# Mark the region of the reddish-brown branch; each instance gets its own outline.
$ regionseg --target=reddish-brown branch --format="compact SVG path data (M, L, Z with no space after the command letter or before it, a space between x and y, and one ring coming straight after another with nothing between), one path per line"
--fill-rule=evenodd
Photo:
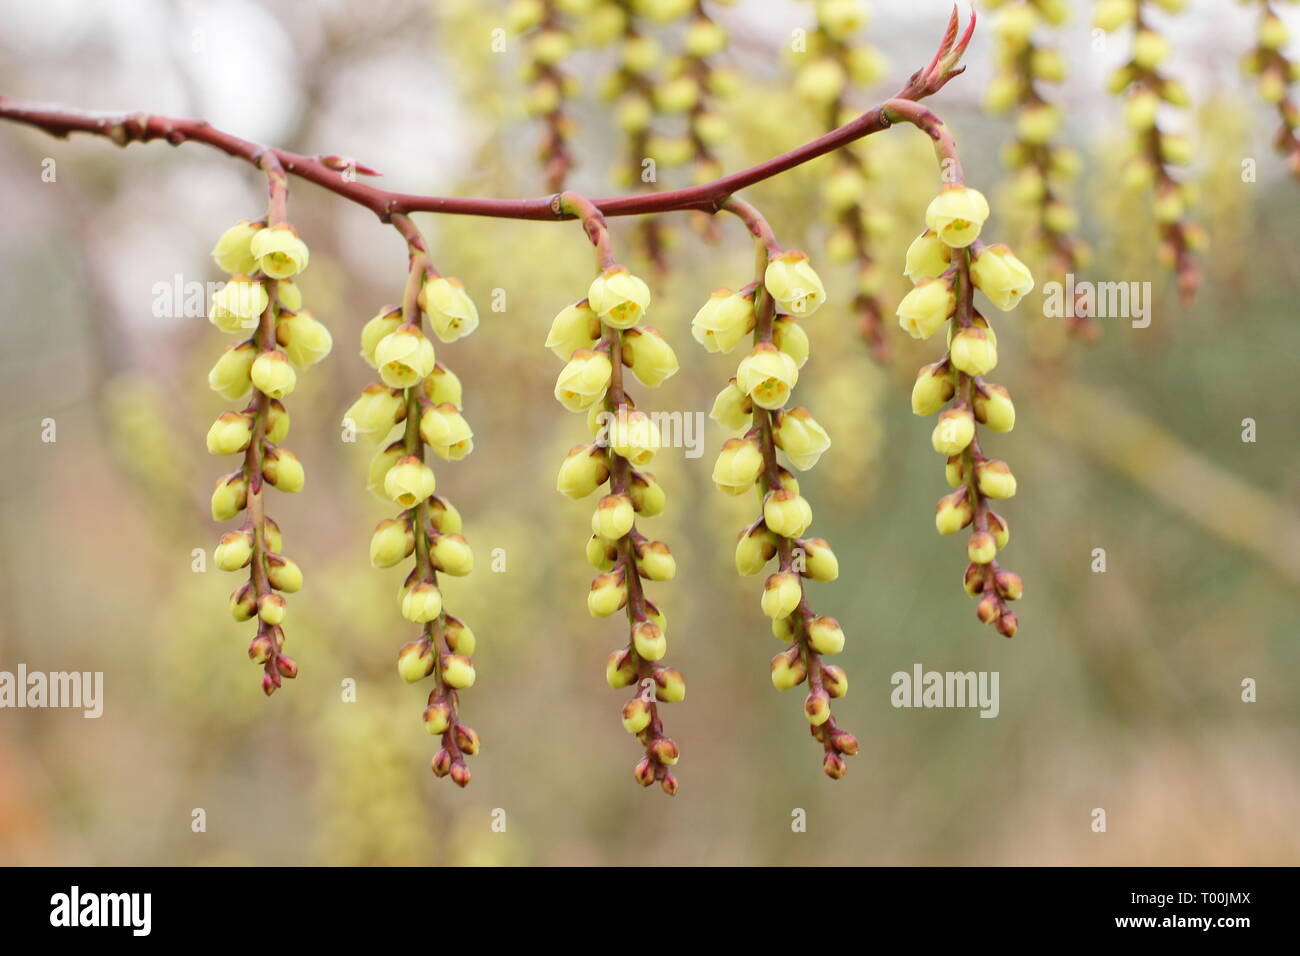
M60 139L76 132L105 136L120 145L163 140L175 145L196 141L263 168L268 155L275 157L286 173L304 179L368 209L385 222L398 213L427 212L525 220L561 220L573 218L556 195L526 199L427 196L385 190L356 181L356 175L374 175L374 169L335 155L307 156L254 143L214 127L202 120L168 117L143 113L112 113L84 111L0 96L0 119L32 126ZM883 107L876 107L829 133L764 162L703 184L661 192L633 194L591 200L605 217L693 210L715 213L732 193L773 177L891 125ZM930 66L914 74L893 102L917 100L934 93L961 70L956 64L968 41L975 18L960 41L956 40L956 8L946 36Z

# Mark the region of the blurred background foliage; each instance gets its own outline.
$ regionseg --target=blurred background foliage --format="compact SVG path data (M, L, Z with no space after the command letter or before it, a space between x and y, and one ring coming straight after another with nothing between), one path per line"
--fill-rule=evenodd
M758 582L734 575L730 546L751 508L717 494L708 478L720 431L708 422L702 457L663 452L654 469L669 492L669 510L647 530L672 545L681 575L651 592L672 620L671 662L685 670L690 694L665 717L684 752L674 801L632 783L635 756L602 676L606 654L625 639L622 625L585 614L587 506L556 495L552 475L584 427L550 399L558 363L541 347L551 315L585 290L591 253L577 225L421 217L441 271L464 279L485 319L475 336L438 350L464 379L475 454L436 469L480 558L474 575L447 583L447 605L477 631L479 681L462 702L484 742L467 792L436 781L426 767L435 747L420 723L423 694L394 675L396 648L411 636L394 599L400 575L370 568L366 544L385 507L365 493L366 450L340 441L340 417L371 372L354 354L361 323L399 296L406 262L397 232L309 184L294 184L289 211L314 252L302 284L309 307L335 331L336 353L288 401L309 488L269 505L307 579L285 626L303 675L268 702L243 651L251 633L225 610L234 576L191 571L192 550L216 544L206 498L220 465L204 452L203 433L224 404L203 382L224 341L203 318L153 315L154 283L219 280L206 252L227 224L262 209L261 177L208 149L59 141L9 125L0 130L5 226L0 232L0 457L0 669L104 671L107 703L99 721L68 711L0 711L0 860L9 863L613 863L1292 863L1300 862L1300 696L1296 695L1300 463L1295 403L1298 191L1267 147L1271 121L1235 68L1253 27L1234 4L1203 0L1174 24L1175 64L1198 97L1198 215L1212 237L1201 298L1186 309L1154 260L1151 222L1142 202L1115 186L1119 105L1099 92L1109 55L1092 49L1085 2L1060 38L1073 75L1062 94L1068 138L1085 156L1078 200L1095 259L1086 278L1151 281L1156 298L1150 329L1108 319L1096 347L1066 343L1036 293L1001 322L1002 368L1019 408L1019 427L989 448L1018 471L1008 563L1026 578L1020 635L1008 642L979 624L960 587L962 548L933 534L932 501L948 488L907 398L914 371L936 348L907 342L890 321L893 362L877 367L856 338L850 274L823 263L819 185L826 159L748 190L786 245L809 248L834 298L809 324L814 353L797 390L836 441L804 486L843 569L839 583L815 586L814 604L845 623L851 693L836 711L863 744L844 781L827 781L794 696L773 693L766 663L776 647L758 607ZM532 155L539 129L521 116L518 45L490 52L502 5L467 1L0 3L0 88L14 96L207 117L220 127L295 150L352 154L384 171L390 189L507 196L544 192ZM788 31L812 21L808 4L746 1L716 13L734 36L728 59L746 79L720 108L734 129L719 158L735 170L821 133L820 121L791 94ZM694 214L669 216L671 272L655 278L651 319L677 347L684 369L659 391L635 390L642 407L705 412L735 363L694 347L687 324L713 287L749 282L753 248L732 220L707 244ZM930 147L914 129L871 136L872 208L896 225L876 246L892 275L935 187ZM1008 125L979 111L992 39L978 30L968 70L932 103L957 133L970 181L996 198ZM933 48L949 5L928 1L875 6L869 39L889 57L888 77L856 95L865 107L892 93ZM918 662L928 669L1000 671L1001 714L891 708L889 676ZM621 140L592 91L608 57L581 54L576 190L609 195ZM987 236L1020 244L1012 211L996 201ZM638 270L632 222L614 221L616 249ZM1241 182L1242 156L1258 158L1258 182ZM1092 808L1107 809L1108 833L1089 831ZM808 810L808 833L790 833L794 807ZM1259 681L1258 703L1240 702L1245 677ZM1089 570L1096 547L1107 550L1107 573ZM57 442L39 440L44 418L57 422ZM1257 443L1240 440L1246 417L1258 423ZM493 548L505 549L505 573L489 570ZM57 182L41 182L45 158L57 161ZM191 831L193 809L206 811L206 832Z

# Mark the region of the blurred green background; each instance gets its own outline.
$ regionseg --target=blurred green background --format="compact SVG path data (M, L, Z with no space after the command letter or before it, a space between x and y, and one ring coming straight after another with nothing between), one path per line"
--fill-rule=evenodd
M225 405L203 379L226 340L203 318L153 315L154 283L220 280L206 252L224 227L263 208L260 175L200 145L130 147L0 126L0 315L0 669L104 671L105 716L91 721L72 711L0 710L0 863L913 864L1293 864L1300 862L1297 601L1300 584L1300 428L1296 420L1297 190L1267 146L1271 123L1234 67L1250 31L1233 4L1202 2L1180 19L1176 63L1200 96L1199 215L1212 237L1201 298L1185 309L1154 259L1149 212L1114 184L1119 105L1097 93L1106 63L1089 50L1086 14L1066 30L1068 137L1086 156L1077 198L1096 257L1087 278L1151 281L1156 301L1150 329L1109 320L1096 347L1064 343L1035 291L1015 313L991 317L1003 340L997 379L1016 397L1019 427L985 446L1016 469L1021 493L1002 509L1014 532L1002 562L1025 577L1020 633L1010 642L979 624L961 586L963 545L933 534L933 500L949 489L907 398L916 367L937 357L939 342L912 344L888 321L894 360L877 367L857 340L849 272L823 263L818 162L747 191L787 245L809 249L833 298L808 324L814 352L796 391L836 441L803 486L842 565L839 582L812 586L813 606L844 623L851 690L835 712L863 745L842 782L824 778L795 693L773 692L767 662L778 647L758 606L762 580L734 575L731 543L754 503L722 497L708 478L721 430L709 421L702 458L665 450L654 463L670 506L644 530L672 545L680 575L649 590L671 620L669 662L685 671L689 693L664 719L683 751L675 800L631 781L638 748L618 724L622 697L604 686L604 657L626 639L624 624L586 615L588 503L560 498L553 472L585 428L550 397L559 364L542 345L552 314L584 293L593 265L579 226L418 216L441 272L462 278L483 314L479 332L437 352L463 379L476 451L461 463L435 462L440 490L462 510L478 568L446 585L448 607L476 630L478 682L461 703L484 743L464 793L427 770L435 745L420 723L425 692L395 675L396 650L414 631L397 613L398 573L369 567L369 532L391 510L364 491L368 450L340 441L340 416L372 375L356 353L361 324L401 294L406 258L397 232L310 184L293 184L289 213L312 249L305 304L335 332L335 354L299 379L289 443L308 466L307 490L268 503L307 582L289 601L288 645L302 676L267 701L225 603L237 576L191 570L192 550L217 543L206 499L223 464L206 455L202 436ZM414 2L25 4L4 0L0 86L8 95L205 117L233 132L300 151L350 153L384 171L388 189L522 197L546 191L532 157L539 129L520 115L517 49L492 55L484 38L503 21L500 4ZM660 390L633 388L640 407L705 412L739 356L708 356L691 340L688 321L713 287L750 282L753 250L738 222L720 221L712 244L694 214L672 215L668 275L639 261L632 221L613 222L615 248L655 289L650 319L676 347L684 368ZM791 97L783 38L810 17L808 5L745 2L720 12L746 83L721 109L736 130L720 153L735 170L818 135L818 120ZM1007 124L980 114L991 40L984 29L970 50L971 69L931 103L956 131L970 179L994 200L986 236L1018 246L1023 236L998 194ZM862 145L879 172L870 200L896 226L877 248L893 274L934 190L933 160L921 134L900 127ZM1001 672L1001 714L891 708L891 673L925 669ZM878 14L867 36L890 57L889 76L861 102L878 103L929 57L949 5L928 0ZM591 82L577 109L579 161L572 188L608 196L621 142ZM1240 182L1241 157L1258 157L1259 181ZM1258 702L1241 702L1242 679L1258 681ZM597 56L579 63L585 80L608 65ZM790 832L793 809L807 810L807 833ZM1091 572L1093 548L1106 549L1107 572ZM1242 443L1242 419L1257 422L1258 442ZM1107 810L1107 833L1089 829L1096 807ZM504 548L506 572L490 570L491 549ZM45 418L56 420L57 442L40 441ZM206 811L206 832L191 831L193 809Z

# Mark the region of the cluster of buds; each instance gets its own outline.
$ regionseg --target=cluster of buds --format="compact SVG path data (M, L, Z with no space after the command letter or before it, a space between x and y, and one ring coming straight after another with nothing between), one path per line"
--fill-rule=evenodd
M1300 80L1300 63L1289 60L1284 51L1289 38L1287 28L1272 7L1272 0L1257 0L1260 7L1260 16L1255 47L1243 58L1243 69L1247 74L1258 76L1260 96L1277 110L1281 123L1274 140L1277 151L1284 156L1292 176L1300 181L1300 106L1290 95L1291 85Z
M884 277L872 253L872 244L892 232L892 222L877 204L866 203L869 182L876 175L863 140L836 151L830 161L833 165L822 185L823 212L833 227L826 245L828 258L835 264L852 264L857 272L853 306L863 337L875 358L882 361L888 353L882 320ZM818 111L824 131L832 130L856 118L859 112L851 101L850 90L874 85L883 75L887 66L877 51L860 39L868 17L862 0L815 0L816 27L808 35L805 49L792 54L799 64L793 85L797 95Z
M507 14L509 26L513 32L525 35L525 61L522 68L523 78L528 85L525 107L529 114L545 122L545 131L538 151L548 188L553 191L561 190L573 163L573 155L570 144L574 131L572 118L565 105L578 91L578 79L563 70L563 64L573 51L575 44L566 15L580 11L592 3L570 0L513 0Z
M1190 104L1188 93L1181 83L1162 74L1160 68L1171 52L1170 42L1148 21L1150 0L1099 0L1094 15L1095 26L1110 33L1132 24L1134 31L1130 61L1117 69L1110 81L1111 93L1126 93L1125 120L1135 139L1124 172L1124 181L1130 188L1154 190L1153 211L1161 240L1159 256L1162 265L1175 271L1181 295L1186 302L1194 296L1201 278L1194 254L1206 244L1204 230L1187 220L1191 196L1189 187L1175 179L1170 169L1191 163L1194 151L1189 137L1162 129L1158 116L1162 105L1184 108ZM1185 0L1154 0L1168 12L1178 12L1185 4Z
M764 265L754 283L737 291L724 288L715 291L693 319L693 336L710 352L728 353L752 332L752 347L714 403L710 416L726 430L743 434L724 441L711 475L717 488L732 497L757 492L759 508L757 519L739 532L734 561L740 575L758 575L775 558L778 568L766 578L760 605L778 639L789 645L771 659L771 681L781 691L808 683L804 711L812 736L824 746L823 770L837 780L847 771L845 757L858 752L857 738L837 726L829 703L847 692L847 676L842 668L823 662L823 657L841 652L846 638L835 618L815 614L808 605L804 580L833 581L839 574L837 557L823 538L806 536L814 515L793 474L778 462L778 449L795 470L811 470L830 445L830 437L806 408L788 406L809 352L808 336L798 321L816 311L826 299L824 286L802 251L781 251L753 209L732 199L725 207L740 214L764 242Z
M1018 620L1007 604L1021 596L1024 587L1018 575L999 568L995 554L1009 542L1008 523L989 507L990 500L1011 498L1016 490L1016 479L1005 462L984 457L977 431L980 424L995 432L1009 432L1015 424L1015 409L1006 387L986 382L984 376L997 366L997 338L985 318L974 309L973 292L977 287L996 308L1009 312L1035 284L1029 270L1006 245L986 245L977 239L990 210L983 194L960 183L945 184L926 210L926 229L907 250L905 273L915 286L900 302L897 312L902 328L915 339L928 339L946 325L948 351L938 362L921 368L912 393L912 411L919 416L939 415L932 436L932 447L946 458L946 478L954 491L937 501L935 523L940 534L947 535L971 527L964 584L967 593L978 599L977 615L1008 638L1016 634Z
M626 137L625 160L616 168L615 181L626 188L654 189L659 179L658 167L673 168L691 166L696 183L716 179L720 169L713 150L728 134L727 124L711 105L711 97L729 94L736 86L734 74L714 67L711 60L727 46L727 32L709 16L700 0L606 0L590 13L593 20L599 19L601 39L618 40L617 66L603 81L601 95L613 104L614 117ZM648 215L638 225L646 257L660 268L666 267L664 256L668 237L660 218ZM668 54L660 40L662 26L686 19L681 53ZM671 135L656 128L658 118L684 116L686 125ZM656 164L653 173L647 162Z
M586 498L608 484L593 513L586 555L597 573L588 592L587 605L590 615L603 619L624 609L629 628L628 643L609 657L605 674L611 689L633 688L634 694L622 709L623 728L638 738L646 751L635 767L634 778L645 787L658 781L665 792L674 795L679 785L671 769L680 757L677 744L664 734L658 704L681 702L686 692L681 672L663 663L667 651L666 620L658 606L645 595L643 581L669 581L675 576L675 561L666 543L647 539L637 528L637 519L658 516L665 507L665 493L653 474L645 470L660 447L660 434L654 419L636 407L624 388L624 366L646 386L655 388L678 370L677 356L656 328L640 324L651 301L648 285L606 254L586 298L564 308L553 320L545 345L566 363L557 380L554 396L569 411L586 414L592 442L571 447L557 474L557 491L574 500ZM599 236L598 249L608 240L603 225L585 208L588 228Z
M207 433L207 448L214 455L242 455L241 467L218 479L210 502L213 520L226 522L243 514L243 526L222 536L214 554L215 565L228 572L249 568L249 581L234 590L229 604L236 621L258 620L258 631L247 649L251 659L263 666L262 687L268 696L281 686L282 678L296 678L298 667L283 651L286 604L283 594L299 591L303 577L300 567L283 553L282 532L265 510L264 493L266 484L289 494L303 489L306 471L297 455L281 445L291 424L282 400L294 390L298 370L312 366L329 352L333 341L327 328L302 307L302 294L292 279L308 265L309 249L284 219L285 181L281 170L268 168L272 192L271 211L265 220L240 222L223 233L211 255L230 278L213 296L209 320L224 332L246 338L226 348L207 376L210 387L229 402L251 397L243 410L224 412Z
M434 681L423 715L426 731L442 739L432 763L433 772L466 787L471 775L463 757L478 753L479 736L459 718L459 692L474 685L476 674L472 659L476 642L472 629L446 610L437 575L465 576L473 569L473 553L462 532L462 517L447 498L437 495L435 474L426 461L426 447L443 460L458 461L473 451L473 433L462 412L462 385L454 373L435 358L434 346L422 331L425 316L438 339L446 344L471 333L480 322L476 308L458 279L440 276L431 268L418 235L402 216L411 247L411 261L402 307L384 309L364 326L361 337L363 358L378 371L381 381L368 386L346 413L345 422L359 437L382 446L371 462L368 481L371 492L403 509L393 518L380 521L370 541L370 562L377 568L394 567L414 556L414 566L397 593L402 617L420 627L420 637L401 646L396 663L400 677L411 684L432 677Z
M1055 141L1063 120L1061 109L1042 95L1039 84L1060 84L1066 77L1065 59L1059 49L1040 43L1039 25L1060 26L1070 17L1066 0L997 0L987 5L999 9L994 25L997 71L986 92L986 107L993 113L1015 111L1016 138L1004 149L1004 160L1015 172L1012 188L1014 197L1031 212L1035 242L1041 249L1048 273L1063 277L1074 272L1089 259L1089 250L1076 236L1079 215L1063 193L1080 172L1077 152ZM1094 339L1098 330L1081 298L1069 312L1068 331L1083 338Z

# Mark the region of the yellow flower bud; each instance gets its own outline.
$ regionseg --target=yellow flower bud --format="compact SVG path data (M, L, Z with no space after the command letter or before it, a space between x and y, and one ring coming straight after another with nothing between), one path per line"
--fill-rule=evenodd
M226 412L221 414L210 428L206 438L207 448L210 453L218 455L234 454L245 450L251 441L253 425L251 417L242 413Z
M258 615L262 621L271 626L282 624L287 611L287 604L281 595L273 593L268 593L261 596L258 601Z
M436 363L434 346L414 324L404 324L381 340L375 348L375 363L382 379L389 387L405 389L421 381L432 372Z
M399 652L397 665L399 674L403 680L409 683L416 683L432 674L436 663L432 647L428 640L422 638L403 645Z
M305 470L298 456L288 449L276 448L268 451L263 459L262 472L265 479L280 491L287 493L295 493L302 490L305 484Z
M807 671L798 645L795 645L773 657L771 663L771 678L774 686L780 691L788 690L801 683L806 679Z
M794 91L799 98L813 105L825 105L835 100L841 93L847 80L844 68L832 58L818 58L800 69L795 78Z
M804 710L806 718L813 727L818 727L825 723L831 716L831 710L829 702L829 694L823 689L819 692L810 693L805 699Z
M790 316L778 316L773 323L772 340L779 350L794 359L797 366L801 368L807 361L810 351L810 342L806 331Z
M276 554L268 554L266 560L268 581L273 588L289 593L294 593L302 589L303 577L301 570L297 564L289 558Z
M372 459L368 467L367 489L377 497L386 502L391 500L385 491L384 484L387 473L406 453L404 441L398 440L377 453Z
M210 322L225 332L233 333L256 328L269 303L269 295L260 281L250 279L243 275L235 275L214 293L209 313Z
M466 656L472 656L476 649L476 638L472 630L461 620L451 615L445 615L443 633L448 645L453 652Z
M283 309L292 312L297 312L302 308L303 300L301 289L292 280L282 279L276 283L276 296Z
M296 385L296 374L285 353L277 349L260 353L254 361L250 370L250 378L255 388L272 398L282 398L293 392Z
M973 254L970 269L973 284L982 291L997 308L1007 311L1015 307L1023 296L1034 288L1034 280L1029 270L1012 252L1006 245L998 244L980 249Z
M822 188L824 205L828 214L833 217L840 215L858 205L864 198L866 191L866 181L857 169L848 165L842 165L825 180Z
M247 506L247 484L241 470L230 474L218 478L211 499L211 513L215 521L227 521L234 517Z
M766 409L775 409L784 405L798 379L798 366L794 359L769 342L760 342L739 364L736 377L737 386L746 393L754 404Z
M630 329L623 333L621 346L623 363L628 366L640 381L649 387L657 387L679 370L679 364L675 352L657 329L648 326Z
M468 689L474 685L476 677L476 671L468 657L460 654L444 654L441 659L441 668L443 680L447 685L459 690Z
M847 675L843 669L835 665L824 665L823 670L823 687L829 697L837 699L842 697L847 693L848 685Z
M1003 113L1017 103L1023 91L1022 80L1017 74L1009 72L998 72L990 81L985 90L984 101L985 108L991 113Z
M1147 70L1152 70L1167 58L1170 52L1170 43L1161 35L1153 30L1142 28L1135 33L1133 44L1133 61Z
M607 540L597 535L593 535L588 541L586 548L586 556L590 565L598 571L605 572L612 570L618 560L619 554L617 544Z
M266 427L265 436L271 443L279 443L287 436L290 426L290 418L283 404L279 400L273 399L269 402L266 414Z
M1125 103L1125 120L1130 129L1139 132L1151 129L1155 124L1159 100L1156 93L1148 89L1142 88L1132 93Z
M401 600L401 613L406 620L416 623L427 623L435 620L440 616L443 606L442 593L432 581L419 581L406 591Z
M251 239L250 251L262 272L270 278L279 279L288 278L304 270L309 263L309 251L307 245L300 239L292 226L283 224L272 227L261 228Z
M757 442L751 439L731 438L724 443L713 468L712 477L716 487L723 492L734 496L746 492L755 484L764 467L764 462L762 452Z
M433 471L418 456L408 455L399 460L385 475L384 486L387 495L404 508L411 508L434 493L436 485L436 479Z
M1040 146L1050 141L1059 131L1062 120L1062 114L1058 108L1050 104L1037 104L1023 110L1017 118L1017 133L1023 141L1032 145Z
M622 723L626 731L632 734L639 734L649 725L651 717L650 706L638 696L628 701L622 711Z
M969 524L974 517L966 488L961 488L939 499L936 505L936 529L942 535L952 534Z
M451 709L448 703L439 700L429 705L423 713L425 727L429 734L437 736L446 732L450 726L451 720Z
M799 604L803 597L802 587L797 575L787 572L778 572L769 576L766 581L761 601L763 613L770 618L784 618L792 614Z
M1016 480L1005 461L999 460L976 462L975 471L977 486L980 492L987 497L997 499L1011 498L1016 492Z
M615 118L620 128L625 132L631 134L641 133L647 129L653 117L654 111L651 103L646 97L638 94L632 94L621 97L615 107Z
M816 465L822 454L831 446L831 439L823 427L814 419L806 408L796 407L779 413L779 420L774 430L774 439L777 446L783 450L792 465L802 471L807 471Z
M994 537L997 548L1002 550L1009 542L1009 527L1004 519L991 510L988 514L989 524L989 528Z
M611 689L618 690L635 684L638 679L638 669L634 658L627 650L621 649L612 653L607 661L606 674L606 680Z
M1040 48L1034 50L1031 57L1031 69L1035 77L1046 82L1053 83L1063 82L1066 76L1066 67L1065 60L1060 51L1056 49Z
M654 668L653 675L656 685L656 697L659 701L669 703L677 703L684 700L686 689L684 679L680 671L671 667Z
M912 392L911 401L913 413L919 416L927 416L938 412L952 397L955 392L955 385L947 363L940 362L920 367Z
M611 541L616 541L627 535L635 522L635 513L630 497L623 494L610 494L601 498L593 514L591 525L592 533Z
M659 541L652 541L638 545L636 552L637 568L643 576L652 581L669 581L675 577L676 567L675 561L666 543Z
M769 530L763 522L759 521L745 529L740 534L735 552L735 562L738 573L742 575L756 575L776 553L778 545L776 536Z
M937 278L951 266L951 248L933 230L927 229L909 244L906 254L904 275L915 284L926 278Z
M662 83L654 89L655 102L660 112L666 114L683 113L692 109L699 101L700 91L698 81L692 75L684 74Z
M402 392L374 382L365 388L360 396L349 408L345 414L345 420L350 421L355 434L364 440L377 443L389 435L396 424L405 419L407 411L406 401Z
M646 661L653 662L660 660L666 654L667 648L666 638L657 625L649 621L642 621L633 626L631 633L633 646L638 656Z
M617 329L626 329L636 325L644 314L650 302L650 292L645 282L632 274L624 267L615 265L607 269L592 282L588 292L588 303L605 324Z
M972 326L958 330L952 338L950 346L950 358L952 365L960 371L972 376L984 375L996 366L998 359L995 341L990 338L984 329Z
M627 604L627 588L625 580L621 574L616 572L608 572L597 575L593 580L587 598L588 612L594 617L606 617L615 613Z
M473 571L473 553L466 539L458 533L445 533L436 535L431 541L429 547L431 564L438 570L456 577L466 576Z
M719 288L712 292L709 300L697 312L692 321L692 336L711 353L729 353L755 325L754 300L752 295L743 295L728 288Z
M946 184L928 206L925 214L926 226L936 233L943 242L954 248L963 248L969 245L978 237L983 224L989 214L989 206L982 193L963 184Z
M737 381L734 377L716 396L710 412L710 417L723 427L732 430L748 427L751 423L753 406L748 394L738 387Z
M935 451L946 456L956 455L965 449L974 438L975 428L974 416L964 405L944 410L940 415L932 434L932 445Z
M405 522L395 519L385 519L379 523L371 539L369 555L372 565L377 568L385 568L394 566L403 560L413 552L415 545L414 535L411 528Z
M666 502L666 493L651 473L633 471L628 482L628 494L638 515L653 517L663 512Z
M595 445L576 445L569 450L557 476L556 489L567 497L577 500L588 496L607 480L609 475L608 458L606 451Z
M845 645L845 635L839 623L835 618L827 616L819 616L811 619L807 626L809 642L814 650L821 654L830 655L840 653Z
M275 521L271 517L266 517L264 532L266 545L273 552L281 552L283 549L283 539L281 531Z
M223 534L214 552L214 562L218 568L224 571L236 571L248 565L252 556L253 542L253 534L251 530L239 530Z
M330 353L332 347L332 336L327 327L316 319L310 312L303 311L292 314L282 315L276 323L276 340L292 363L299 368L309 368Z
M727 44L727 33L722 27L706 17L698 17L691 22L686 31L683 41L684 48L688 55L700 59L711 56L721 51Z
M770 493L764 498L763 509L764 522L773 533L789 538L794 538L803 534L812 522L812 510L810 504L798 493L789 489L781 489Z
M560 360L567 361L578 349L589 349L601 337L601 324L599 318L585 299L565 307L553 319L545 344Z
M1259 46L1267 50L1281 50L1288 43L1288 31L1283 21L1269 10L1260 21L1258 32Z
M1094 10L1094 25L1107 32L1113 31L1134 19L1137 11L1137 0L1098 0Z
M961 455L953 455L948 458L945 464L945 478L950 487L957 488L961 486L965 481L965 466Z
M951 281L940 278L922 278L900 302L896 312L901 327L914 339L927 339L939 330L956 309L956 297Z
M769 258L762 283L775 302L777 313L799 316L811 315L825 302L826 292L822 281L810 264L806 254L797 250L789 250Z
M362 355L368 364L377 369L376 351L379 344L382 340L402 326L403 322L402 311L398 309L385 309L368 321L363 328L361 336Z
M981 388L977 387L973 399L973 409L977 420L995 432L1001 433L1010 432L1015 425L1015 407L1006 388L995 384L985 384Z
M433 332L444 343L453 342L470 334L479 326L479 315L475 305L459 279L440 276L426 279L418 296L418 304L428 315Z
M621 408L618 415L610 423L608 435L608 443L615 453L635 466L641 466L649 463L661 446L661 437L657 426L651 418L640 410Z
M246 582L232 592L230 596L230 608L233 618L238 622L243 622L251 619L257 612L257 600L256 593L251 582Z
M435 405L449 404L458 409L463 406L463 390L460 380L451 370L440 364L435 363L434 369L424 381L422 387L426 397Z
M438 456L446 460L461 460L473 450L473 433L468 423L455 405L447 404L428 406L421 415L420 434L423 439Z
M993 26L995 35L1009 46L1016 50L1022 49L1029 40L1038 19L1037 11L1032 6L1022 5L1003 8L998 14Z
M238 400L248 394L252 387L250 375L253 363L258 355L258 349L252 341L246 341L227 347L209 372L208 383L211 388L228 401Z
M968 544L968 556L970 561L975 564L982 565L990 563L996 555L997 547L993 535L986 531L979 531L972 534Z
M456 508L448 500L435 495L428 500L428 517L435 530L442 533L460 533L463 528L462 518Z
M251 274L257 266L256 260L252 254L250 246L253 237L263 224L243 220L225 231L218 240L211 253L218 267L230 274Z
M554 391L556 399L567 409L574 412L586 410L602 398L608 388L612 373L612 365L609 357L605 352L586 349L577 349L558 376Z
M838 559L824 538L810 538L799 542L804 554L804 575L816 581L827 582L836 580L839 575Z

